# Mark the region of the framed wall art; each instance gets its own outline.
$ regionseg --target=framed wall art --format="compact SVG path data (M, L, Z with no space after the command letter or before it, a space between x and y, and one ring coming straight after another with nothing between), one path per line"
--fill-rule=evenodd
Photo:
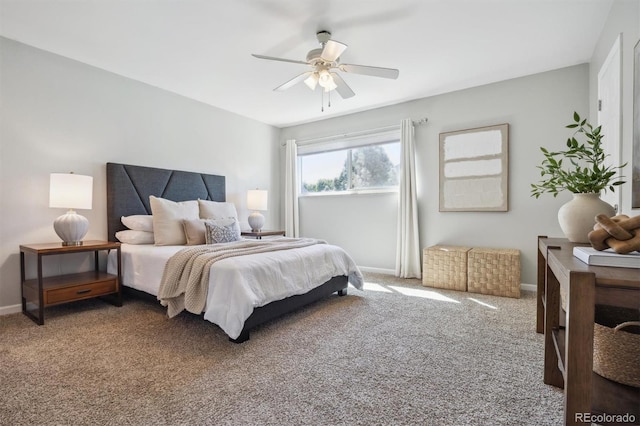
M508 211L508 124L501 124L492 126L449 132L440 134L440 152L439 210L443 212L464 211Z

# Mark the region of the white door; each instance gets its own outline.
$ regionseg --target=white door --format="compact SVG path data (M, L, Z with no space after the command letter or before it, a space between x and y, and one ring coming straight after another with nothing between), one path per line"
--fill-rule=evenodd
M608 156L605 165L616 166L621 164L620 158L621 142L621 64L620 47L621 39L619 34L611 49L598 74L598 124L602 126L601 132L604 136L602 142L604 151ZM607 191L601 194L602 199L613 206L618 213L620 209L620 186L615 192ZM623 174L629 175L629 165L623 169Z

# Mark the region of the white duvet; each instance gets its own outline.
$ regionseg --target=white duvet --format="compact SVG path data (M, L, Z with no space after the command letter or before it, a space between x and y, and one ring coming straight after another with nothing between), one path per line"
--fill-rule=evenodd
M224 259L213 264L210 271L207 301L204 312L205 319L218 325L232 338L237 338L241 332L244 324L255 308L294 295L303 294L324 283L334 276L346 275L353 286L362 290L363 282L362 276L354 261L342 248L327 244L317 244L301 248L254 254ZM185 246L163 246L122 244L122 277L123 285L157 296L165 264L172 255L185 248ZM109 256L107 268L110 273L116 273L115 251L112 251Z

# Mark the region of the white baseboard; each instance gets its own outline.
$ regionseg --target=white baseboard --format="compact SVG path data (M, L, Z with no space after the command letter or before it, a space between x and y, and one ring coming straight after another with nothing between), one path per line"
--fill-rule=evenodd
M389 269L370 267L362 266L358 266L359 269L363 272L367 272L384 274L389 275L395 275L395 270Z
M537 292L537 285L533 284L529 284L521 283L521 290L526 291Z
M4 306L6 307L0 307L0 316L12 314L21 312L22 308L20 304L16 304L18 305Z

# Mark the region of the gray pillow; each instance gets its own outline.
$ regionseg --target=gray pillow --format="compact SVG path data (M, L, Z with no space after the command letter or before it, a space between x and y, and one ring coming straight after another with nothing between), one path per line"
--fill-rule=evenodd
M205 238L206 244L213 244L237 241L241 239L241 233L239 225L236 220L217 221L209 220L204 220L205 230Z

